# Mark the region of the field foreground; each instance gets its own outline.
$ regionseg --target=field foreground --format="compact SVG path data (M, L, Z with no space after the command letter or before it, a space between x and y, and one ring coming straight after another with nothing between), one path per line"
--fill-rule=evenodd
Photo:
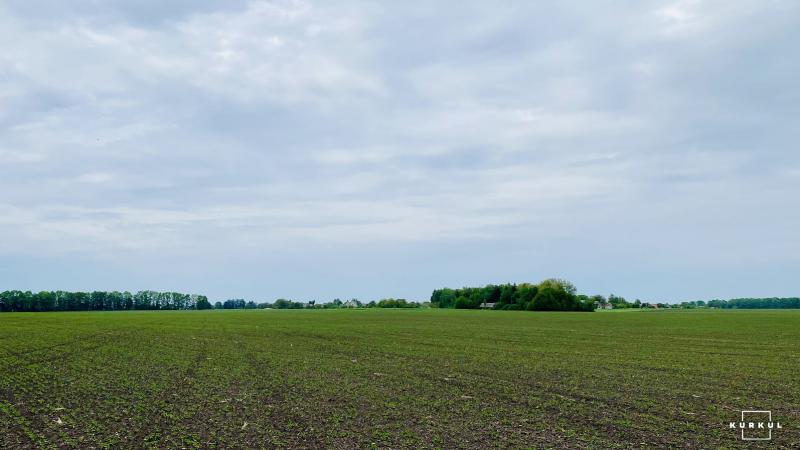
M800 448L800 311L666 311L615 313L544 313L437 310L348 310L294 311L232 311L49 313L0 313L0 448L428 448L545 447L550 448L737 447L746 445L727 424L740 419L741 410L770 410L783 429L774 431L772 441L753 446Z

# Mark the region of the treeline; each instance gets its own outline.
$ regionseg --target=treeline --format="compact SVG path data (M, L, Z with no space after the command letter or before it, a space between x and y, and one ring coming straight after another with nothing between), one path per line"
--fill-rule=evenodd
M403 299L388 298L377 301L371 301L367 303L363 303L356 299L345 301L338 299L325 303L318 303L315 301L306 302L283 299L278 299L272 303L267 302L257 303L240 299L234 299L215 303L215 309L328 309L351 308L420 308L426 306L423 304Z
M327 303L296 301L281 298L271 303L267 302L258 303L241 299L230 299L223 302L218 301L213 304L204 295L191 295L173 292L140 291L133 294L129 292L107 292L103 291L85 292L50 291L37 292L12 290L0 292L0 312L88 311L160 310L252 309L326 309L349 308L418 308L430 305L405 300L391 298L363 303L356 299L345 301L337 299Z
M434 290L431 297L431 304L436 307L443 308L472 309L487 308L509 310L566 311L593 311L597 307L595 298L577 294L575 286L567 281L559 279L547 279L538 284L525 283L519 284L488 285L483 287L453 289L447 288Z
M727 300L711 300L706 303L708 307L726 309L800 309L800 298L792 297L794 298L742 298ZM695 303L703 303L701 301Z
M388 299L384 299L377 302L371 302L366 305L367 307L388 308L419 308L423 306L419 303L415 302L409 302L404 299L395 299L392 298Z
M103 291L85 292L45 291L35 293L28 291L13 291L0 291L0 312L78 311L106 311L129 310L179 310L212 309L213 307L206 296L200 295L192 295L174 292L138 291L134 294L127 292L107 292Z
M284 299L279 299L272 303L267 302L257 303L253 301L247 301L243 299L231 299L224 302L216 302L214 306L217 309L302 309L313 306L314 302L310 302L306 303L293 301Z

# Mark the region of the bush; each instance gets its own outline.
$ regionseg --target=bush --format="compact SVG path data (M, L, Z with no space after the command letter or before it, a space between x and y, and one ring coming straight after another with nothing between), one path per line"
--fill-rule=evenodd
M457 309L470 309L471 305L468 299L464 297L458 297L455 302L454 307Z
M418 308L420 307L419 303L415 302L409 302L404 299L396 299L391 298L380 300L375 306L379 308Z

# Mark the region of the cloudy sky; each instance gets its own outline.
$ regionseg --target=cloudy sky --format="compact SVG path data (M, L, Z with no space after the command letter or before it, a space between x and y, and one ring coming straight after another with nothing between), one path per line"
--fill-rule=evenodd
M758 0L442 2L171 0L6 0L0 1L0 289L138 290L149 289L204 293L215 299L243 297L256 300L406 297L425 300L436 287L539 280L554 276L571 279L581 291L653 300L800 295L800 4L792 0Z

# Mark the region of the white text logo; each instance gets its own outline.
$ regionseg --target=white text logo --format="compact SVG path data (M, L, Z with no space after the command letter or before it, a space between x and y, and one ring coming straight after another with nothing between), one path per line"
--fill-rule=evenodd
M741 411L741 422L729 422L729 429L741 429L741 440L772 440L772 429L782 429L781 423L772 421L771 411L760 411L753 410L749 411Z

